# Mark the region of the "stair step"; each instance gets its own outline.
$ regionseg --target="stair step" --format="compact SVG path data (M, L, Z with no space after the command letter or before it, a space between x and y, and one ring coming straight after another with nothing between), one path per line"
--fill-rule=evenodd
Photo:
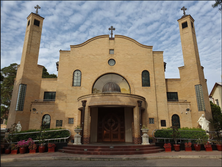
M76 154L80 154L97 155L125 155L142 154L157 153L165 150L154 144L146 145L101 145L73 145L69 144L68 146L63 147L63 149L59 149L58 151L60 152Z
M59 152L69 153L76 154L80 154L95 155L128 155L139 154L143 154L156 153L164 151L164 149L147 150L141 151L82 151L72 150L60 149Z

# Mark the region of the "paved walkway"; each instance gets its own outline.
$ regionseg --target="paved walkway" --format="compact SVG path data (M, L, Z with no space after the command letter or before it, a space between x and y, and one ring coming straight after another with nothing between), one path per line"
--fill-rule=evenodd
M48 160L63 160L84 161L118 161L133 160L137 160L158 159L164 159L185 158L189 158L189 159L193 158L197 158L218 159L222 159L222 152L220 151L213 151L209 152L203 151L195 151L189 152L181 151L177 152L174 151L170 152L164 152L148 154L128 155L93 155L73 154L59 152L49 153L48 152L42 153L28 154L30 153L11 155L13 154L2 154L1 157L1 162L23 161L33 161L38 160L36 161L43 160L41 161Z

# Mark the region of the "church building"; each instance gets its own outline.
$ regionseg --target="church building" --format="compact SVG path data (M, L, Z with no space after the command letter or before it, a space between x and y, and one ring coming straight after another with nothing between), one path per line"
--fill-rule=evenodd
M141 128L144 124L149 130L149 137L155 129L167 128L172 126L185 127L197 127L199 118L203 113L208 120L212 117L207 88L206 81L200 61L196 37L194 21L191 15L184 14L178 21L184 62L184 66L179 67L180 78L174 79L169 79L165 78L165 70L166 64L163 60L163 51L153 51L153 46L144 45L129 37L122 35L117 35L113 36L114 27L109 28L111 35L102 35L94 37L78 45L70 45L70 50L60 50L60 55L58 63L57 61L58 78L42 78L42 74L43 66L37 64L38 60L43 22L44 18L36 12L28 15L21 62L18 68L13 91L7 127L9 128L11 124L21 122L22 130L35 129L39 129L44 122L48 128L65 128L71 130L72 136L75 135L74 128L79 125L83 128L82 132L83 144L102 142L121 142L141 144Z

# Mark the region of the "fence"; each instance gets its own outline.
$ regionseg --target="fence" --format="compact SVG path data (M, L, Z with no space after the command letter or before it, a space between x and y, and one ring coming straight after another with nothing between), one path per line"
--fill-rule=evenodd
M45 142L46 140L49 144L49 141L58 141L60 144L61 140L65 140L63 141L66 142L67 138L68 140L71 135L71 133L69 129L60 129L58 130L49 130L44 132L50 132L61 131L68 130L69 132L69 136L68 137L56 138L45 139ZM18 133L14 133L13 135L28 134L38 133L41 131L33 131L35 132L30 132ZM6 132L6 130L4 130L5 133L1 133L1 138L7 134L5 134ZM39 140L32 140L35 142L39 142ZM13 143L17 143L18 141L17 142L13 142Z
M183 131L192 132L203 132L201 133L205 132L208 137L208 139L207 139L209 142L213 142L218 140L221 140L222 143L222 131L219 132L219 139L217 138L217 134L218 132L216 131L205 131L189 130L179 130L179 132ZM156 139L157 142L159 142L159 140L163 140L165 144L168 140L169 143L172 139L173 141L173 138L159 137L155 137L155 132L159 130L160 129L156 129L152 131L152 135L154 139ZM179 137L181 138L176 138L179 143L181 143L181 141L188 141L190 142L195 141L199 139L203 140L200 138L183 138ZM169 129L170 130L166 129L162 129L162 130L167 131L173 131Z

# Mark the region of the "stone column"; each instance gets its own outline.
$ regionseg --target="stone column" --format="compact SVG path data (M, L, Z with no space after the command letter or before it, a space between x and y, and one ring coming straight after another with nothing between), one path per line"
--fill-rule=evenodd
M83 140L83 144L89 144L90 138L90 109L87 105L85 108L85 112L84 125L84 133L83 131L84 135Z
M81 122L82 132L82 136L81 143L84 143L84 124L85 120L84 122L85 116L85 112L86 102L88 101L84 100L82 102L82 106L83 108L81 112Z
M134 144L141 144L140 128L140 120L139 111L139 107L137 106L133 109L133 113L134 117L133 116L134 122L134 129L133 140Z

